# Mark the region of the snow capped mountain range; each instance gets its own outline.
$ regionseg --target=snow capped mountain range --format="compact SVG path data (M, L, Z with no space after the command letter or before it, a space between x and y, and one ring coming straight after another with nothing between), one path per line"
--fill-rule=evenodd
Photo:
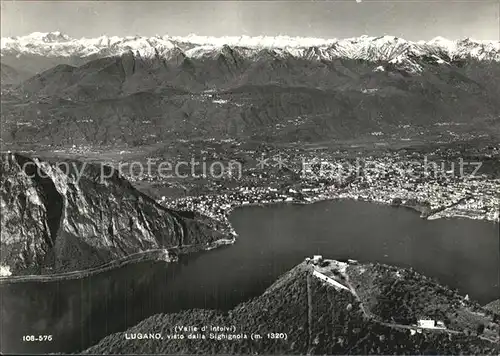
M142 57L170 57L181 53L190 58L216 57L225 48L230 47L244 57L251 58L259 54L261 50L270 49L278 57L291 57L313 60L330 60L336 58L362 59L373 61L386 61L403 64L408 61L414 69L419 65L412 63L412 58L425 56L434 60L438 63L447 63L456 59L474 58L480 60L500 61L500 41L481 41L468 39L452 41L438 36L430 41L422 41L414 42L391 36L372 37L368 36L344 39L327 39L278 36L274 37L268 36L250 37L246 36L214 37L191 35L185 37L165 36L146 37L136 36L119 37L115 36L103 36L95 38L87 38L75 39L59 32L42 33L36 32L26 36L1 38L1 55L35 55L49 57L100 57L120 55L130 51Z

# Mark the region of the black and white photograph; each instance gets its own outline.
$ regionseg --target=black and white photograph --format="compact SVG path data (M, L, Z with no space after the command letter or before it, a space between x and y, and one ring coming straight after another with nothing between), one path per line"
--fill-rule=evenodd
M0 354L239 355L500 355L500 0L301 0L139 1L1 0L0 223Z

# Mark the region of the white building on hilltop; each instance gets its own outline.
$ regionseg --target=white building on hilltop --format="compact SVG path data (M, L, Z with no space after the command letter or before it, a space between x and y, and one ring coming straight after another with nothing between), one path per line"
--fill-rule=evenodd
M432 329L446 329L446 327L442 321L437 321L430 319L419 319L418 322L417 326L421 328Z
M323 259L322 255L314 255L312 259L312 262L315 264L320 263Z
M316 265L322 262L323 260L323 259L322 255L315 255L311 258L307 257L305 260L307 263L308 264L310 263Z

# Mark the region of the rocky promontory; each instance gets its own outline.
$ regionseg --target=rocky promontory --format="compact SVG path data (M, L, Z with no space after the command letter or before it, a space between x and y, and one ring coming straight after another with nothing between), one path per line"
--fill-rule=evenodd
M190 250L200 250L211 247L227 237L213 228L210 218L197 219L194 213L171 210L161 206L148 196L135 189L132 184L111 167L72 160L61 162L51 162L10 152L1 154L1 187L0 191L1 225L0 263L2 275L50 274L88 269L138 252L166 248L186 248Z

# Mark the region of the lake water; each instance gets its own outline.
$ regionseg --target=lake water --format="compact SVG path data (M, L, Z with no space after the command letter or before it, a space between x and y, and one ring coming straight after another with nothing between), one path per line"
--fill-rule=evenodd
M313 254L321 254L328 258L378 262L413 268L417 271L434 278L484 304L500 296L499 281L500 250L497 224L463 219L454 219L427 221L420 219L417 213L405 209L353 201L333 201L306 205L275 205L268 207L248 207L235 210L230 219L239 235L234 245L182 258L179 263L147 262L131 265L80 280L44 283L26 283L0 286L2 352L69 352L81 350L97 342L107 334L124 330L152 314L195 308L213 308L227 310L242 302L259 295L283 273ZM53 342L21 342L22 335L53 334Z

